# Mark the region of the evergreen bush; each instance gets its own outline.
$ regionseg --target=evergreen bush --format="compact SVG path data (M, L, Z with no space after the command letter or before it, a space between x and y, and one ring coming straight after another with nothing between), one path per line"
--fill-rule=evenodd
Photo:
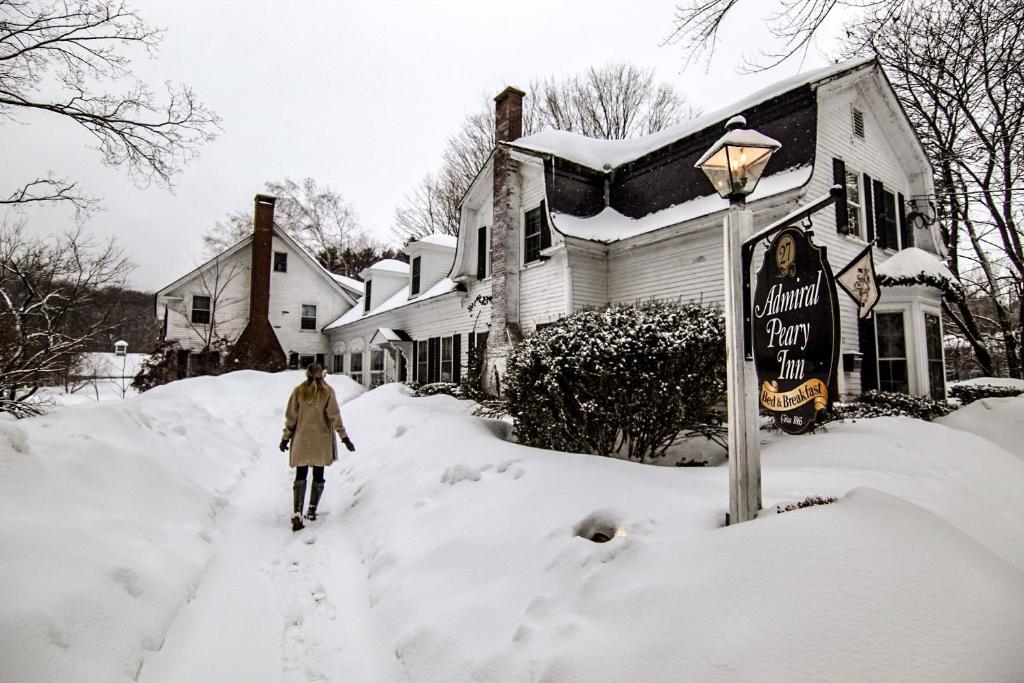
M725 342L724 323L720 309L696 304L647 303L581 311L556 321L515 346L507 359L505 399L520 443L549 449L603 455L621 454L640 462L662 456L681 434L699 431L721 419L713 407L722 399L725 389Z
M966 385L962 384L951 387L949 391L949 396L959 400L962 405L968 405L978 400L986 398L993 398L1016 397L1024 393L1021 389L1007 386L983 385Z
M862 394L856 401L835 404L830 412L826 414L824 422L891 416L906 416L928 421L950 413L952 408L946 401L900 393L873 391Z

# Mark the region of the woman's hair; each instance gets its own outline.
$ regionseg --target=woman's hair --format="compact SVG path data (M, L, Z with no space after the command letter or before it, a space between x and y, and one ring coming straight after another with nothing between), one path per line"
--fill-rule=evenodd
M306 378L304 382L300 387L300 398L307 402L320 399L326 390L324 378L324 367L317 363L313 363L306 367Z

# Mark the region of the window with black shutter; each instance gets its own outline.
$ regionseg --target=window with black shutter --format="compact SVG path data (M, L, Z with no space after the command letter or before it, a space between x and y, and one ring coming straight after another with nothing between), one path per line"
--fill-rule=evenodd
M899 246L897 206L896 194L886 189L880 181L874 180L874 202L876 242L879 247L896 250Z
M364 306L364 312L368 312L370 310L370 306L372 286L372 282L368 279L365 283Z
M871 242L875 241L875 222L873 204L873 181L866 172L863 176L863 187L864 209L866 236L866 241Z
M477 243L477 279L485 279L487 275L487 257L489 244L488 243L487 226L478 228Z
M905 249L913 245L911 237L912 233L906 218L905 203L904 195L897 193L897 211L899 223L900 249Z
M458 383L461 381L461 334L457 334L452 337L453 351L453 382Z
M333 373L340 374L344 372L344 356L340 354L335 354L333 357Z
M427 340L416 341L414 349L414 358L416 377L416 381L422 383L427 383L429 380L429 352Z
M321 367L326 369L325 366L325 354L319 353L321 354L316 354L316 363L321 366Z
M453 382L454 368L453 352L454 346L452 337L442 337L441 342L440 377L440 382Z
M877 342L876 338L874 313L868 319L858 319L858 332L859 346L861 354L861 391L865 392L878 389Z
M541 251L551 245L550 229L546 217L546 206L544 201L539 206L526 212L524 219L524 264L542 259Z
M428 383L434 383L439 381L440 367L440 337L433 337L428 340Z
M299 354L296 352L290 352L289 355L289 369L299 369Z
M850 223L847 203L843 201L837 201L835 204L835 219L837 232L840 234L849 234L850 230ZM833 158L833 184L845 186L847 197L849 194L849 187L847 183L847 175L845 163L842 159Z
M420 290L421 258L422 257L415 257L412 261L412 270L410 295L413 296L419 294Z

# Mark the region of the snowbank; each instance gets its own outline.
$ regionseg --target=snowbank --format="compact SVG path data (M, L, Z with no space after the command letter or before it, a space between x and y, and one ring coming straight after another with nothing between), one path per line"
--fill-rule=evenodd
M1024 459L1024 396L1009 398L987 398L976 401L937 421L952 428L979 435ZM1005 384L1000 385L1024 389L1024 381L1020 380L1007 379Z
M0 578L9 594L0 622L2 680L128 680L141 669L141 681L212 680L504 681L829 680L1014 680L1024 669L1024 458L1024 441L1008 442L1014 453L968 430L902 418L881 418L831 426L824 435L772 438L763 450L765 514L750 524L721 528L727 501L728 468L664 468L590 456L546 452L509 443L507 423L471 417L466 403L444 396L413 398L400 385L383 386L344 405L342 414L358 450L329 469L321 519L295 536L286 529L290 491L276 442L284 397L297 377L237 373L216 379L188 380L122 403L70 408L57 417L0 424ZM988 411L976 431L1016 430L1024 404ZM840 502L777 515L769 508L812 495L837 495ZM588 540L597 530L612 537L606 544ZM174 619L184 600L196 598Z
M273 375L239 371L219 378L198 378L176 382L122 402L70 406L52 415L0 424L0 583L4 588L0 627L0 681L105 681L134 679L146 651L158 649L176 613L194 592L212 552L218 515L238 482L262 451L277 446L287 394L302 375L296 372ZM331 377L342 398L350 398L360 391L351 379Z

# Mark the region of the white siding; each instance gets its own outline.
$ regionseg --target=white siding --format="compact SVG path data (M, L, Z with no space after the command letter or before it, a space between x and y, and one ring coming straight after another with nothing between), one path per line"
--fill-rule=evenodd
M608 258L606 254L593 254L569 248L569 264L571 271L572 303L572 311L588 308L600 308L606 306L609 301L608 276Z
M906 146L906 141L896 139L902 134L895 119L868 81L860 86L856 85L832 92L819 92L818 130L815 167L808 189L808 199L826 194L833 183L832 159L837 157L844 161L848 169L881 181L889 189L903 194L905 198L929 191L921 183L922 173L908 174L904 166L914 164L895 151ZM862 238L837 234L834 209L829 208L814 215L814 242L828 247L828 258L833 271L837 272L867 245ZM860 351L857 312L854 302L840 289L838 293L841 312L841 346L843 351ZM854 395L861 393L860 371L843 374L843 394ZM864 116L865 135L863 139L853 134L852 111L854 107L862 111ZM892 255L894 251L875 248L874 254L875 265L879 265ZM863 230L864 222L862 214L861 224Z
M292 352L306 355L329 352L328 339L318 330L348 310L349 305L337 287L289 245L275 236L272 251L288 253L287 272L271 272L269 319L286 354ZM202 339L195 329L205 330L207 326L193 326L188 323L186 316L191 309L193 295L209 296L212 289L222 291L216 317L218 334L234 341L247 324L251 275L251 247L247 246L226 259L210 264L199 274L165 295L183 297L183 301L175 304L168 310L167 339L178 341L184 347L197 352L203 345ZM317 305L317 330L305 331L300 329L302 304ZM227 285L214 288L215 270L219 262L221 281ZM204 286L203 276L208 284Z
M712 227L693 234L638 247L617 247L612 250L608 268L608 284L609 298L612 303L630 303L652 299L721 304L723 300L723 258L720 228Z
M369 309L371 310L383 304L395 294L409 284L409 276L405 274L382 271L372 271L368 275L366 282L372 282Z

